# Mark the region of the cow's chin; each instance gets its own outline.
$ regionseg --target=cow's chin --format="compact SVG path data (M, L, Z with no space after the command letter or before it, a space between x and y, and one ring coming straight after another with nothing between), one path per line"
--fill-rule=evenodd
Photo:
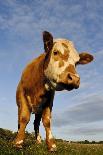
M70 84L59 83L56 85L56 89L54 90L59 91L65 90L70 91L74 89L78 89L78 87L74 86L76 85Z

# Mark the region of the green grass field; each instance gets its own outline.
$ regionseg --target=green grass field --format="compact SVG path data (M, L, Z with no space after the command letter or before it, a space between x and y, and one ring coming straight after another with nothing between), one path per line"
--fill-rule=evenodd
M51 153L47 151L47 148L44 140L42 143L43 144L37 145L35 142L35 140L33 134L26 133L26 137L25 142L23 146L23 149L20 149L20 150L13 147L12 142L16 134L17 133L12 133L12 132L8 130L0 129L0 155L49 155L53 154L54 155L103 155L103 144L85 144L71 143L61 140L56 140L57 146L57 152L53 152Z

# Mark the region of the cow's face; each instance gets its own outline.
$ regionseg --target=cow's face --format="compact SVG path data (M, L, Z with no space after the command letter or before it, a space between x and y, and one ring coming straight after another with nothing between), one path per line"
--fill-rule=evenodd
M77 89L79 87L80 83L80 78L76 71L76 65L79 64L86 64L92 61L93 60L93 56L87 53L83 53L79 54L76 50L72 42L68 40L64 39L55 39L53 42L53 38L51 34L47 32L44 32L43 34L44 46L46 54L46 60L44 60L48 63L46 63L44 72L46 77L47 77L53 86L56 90L61 90L65 89L67 90L71 90L75 88Z

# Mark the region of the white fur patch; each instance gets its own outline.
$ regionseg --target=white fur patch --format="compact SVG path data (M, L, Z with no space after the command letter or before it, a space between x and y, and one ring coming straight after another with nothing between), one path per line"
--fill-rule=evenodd
M73 42L70 41L69 44L71 45L69 46L68 47L70 51L70 55L69 56L74 62L75 64L78 60L79 61L80 58L78 53L75 48Z
M16 144L22 144L23 142L23 140L19 140L21 141L16 142Z
M56 148L56 144L54 144L53 143L52 148Z
M39 135L38 134L37 139L38 143L41 143L41 136Z
M50 120L50 118L51 117L47 116L47 119Z
M49 132L49 139L52 139L53 137L51 130Z
M48 84L45 84L45 88L48 92L50 89Z
M54 46L53 51L59 50L57 51L60 51L63 55L64 53L64 47L62 45L60 41L58 41Z

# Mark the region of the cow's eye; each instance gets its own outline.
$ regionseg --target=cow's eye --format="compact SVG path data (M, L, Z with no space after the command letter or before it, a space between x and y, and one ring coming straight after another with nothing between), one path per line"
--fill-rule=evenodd
M56 55L58 54L58 51L54 51L53 54Z

